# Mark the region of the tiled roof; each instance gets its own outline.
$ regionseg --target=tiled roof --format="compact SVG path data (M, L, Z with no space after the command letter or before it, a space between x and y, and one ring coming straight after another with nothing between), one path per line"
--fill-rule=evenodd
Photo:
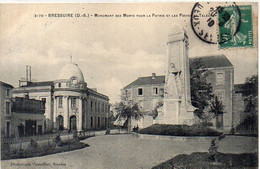
M136 80L125 87L124 89L130 88L132 86L140 86L150 84L164 84L165 82L165 76L157 76L153 79L152 80L152 76L147 76L149 77L140 77Z
M23 87L30 87L45 86L52 86L54 82L55 81L44 81L40 82L30 82L25 86L20 86Z
M0 81L0 84L6 87L13 88L15 88L13 86L7 83Z
M203 64L204 68L214 68L227 67L231 67L233 66L229 60L227 59L225 55L217 55L213 56L207 56L201 57L189 58L190 64L193 62L198 61ZM156 76L156 78L154 79L152 79L152 76L147 76L149 77L140 77L136 80L131 83L125 87L123 88L125 89L129 88L132 86L138 86L154 84L164 84L165 82L165 76Z
M197 61L199 61L203 64L204 68L212 68L227 67L231 67L233 66L231 62L229 61L225 55L216 55L212 56L208 56L200 57L190 58L190 63Z

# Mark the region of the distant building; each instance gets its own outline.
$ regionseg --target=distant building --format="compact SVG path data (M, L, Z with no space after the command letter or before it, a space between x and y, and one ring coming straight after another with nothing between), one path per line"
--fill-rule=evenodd
M153 72L152 76L146 77L140 77L136 80L125 87L121 90L121 94L122 100L132 100L136 101L145 113L144 119L141 118L140 121L135 122L133 121L132 127L139 125L138 126L138 127L143 128L150 126L153 122L153 111L158 104L158 103L162 101L163 97L164 90L165 76L158 76L154 73Z
M1 131L2 137L18 137L34 135L43 133L43 123L45 118L44 115L44 102L26 98L17 98L19 97L14 98L12 97L13 93L13 86L9 84L2 82L0 82L0 86L1 100L0 98L1 106Z
M191 58L189 60L191 66L191 63L199 60L204 67L212 72L207 78L208 83L212 83L213 91L224 104L225 113L216 120L212 121L218 129L229 130L232 128L233 122L233 117L232 104L234 84L234 68L230 61L223 55L219 55L215 56L210 56ZM158 102L162 100L163 96L164 86L165 80L165 76L156 76L154 73L152 76L146 77L140 77L136 80L125 87L121 90L121 94L123 99L127 98L129 100L133 100L139 103L140 105L147 114L151 114ZM145 121L146 125L140 124L139 125L140 128L148 126L153 124L153 120L149 120L149 122ZM137 123L144 123L142 120Z
M11 113L12 99L11 101L13 86L11 85L0 81L0 96L1 94L0 101L1 125L1 135L4 136L10 137L11 135Z
M99 129L106 128L108 124L109 117L109 100L108 96L102 94L93 89L87 87L87 83L84 81L84 77L80 69L77 64L73 63L68 63L62 67L58 75L57 80L53 81L35 82L28 82L25 84L23 84L19 87L14 89L14 96L19 97L28 97L32 99L41 100L45 102L45 114L46 119L44 123L44 131L49 132L53 130L77 130L79 131L89 129Z
M45 108L45 102L43 101L25 98L15 97L17 98L13 98L12 112L11 125L12 130L12 134L17 137L17 136L21 137L25 136L40 135L44 133L44 124L45 116L44 118Z

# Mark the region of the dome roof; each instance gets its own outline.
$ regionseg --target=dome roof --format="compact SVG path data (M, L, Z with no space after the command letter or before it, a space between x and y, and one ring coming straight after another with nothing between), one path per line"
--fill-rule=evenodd
M73 77L76 77L78 82L84 82L84 77L82 72L78 66L77 64L73 63L67 63L67 64L63 66L60 70L58 77L58 80L69 80Z

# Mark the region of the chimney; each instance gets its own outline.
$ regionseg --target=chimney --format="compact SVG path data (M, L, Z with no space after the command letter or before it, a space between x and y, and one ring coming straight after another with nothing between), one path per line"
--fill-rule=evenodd
M29 80L31 83L31 66L29 66Z
M26 65L26 82L28 82L28 65Z
M155 79L156 77L156 73L152 73L152 79Z

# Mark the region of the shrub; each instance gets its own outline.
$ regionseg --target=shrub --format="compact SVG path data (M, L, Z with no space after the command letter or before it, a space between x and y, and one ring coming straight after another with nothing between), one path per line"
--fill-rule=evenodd
M197 124L192 126L184 125L171 125L159 124L155 124L153 125L148 127L140 130L138 133L143 134L147 134L162 135L181 136L217 136L221 135L221 133L209 128L202 126L204 125L199 125Z
M35 140L31 139L29 144L28 147L29 148L36 149L38 146L38 144Z
M89 146L89 145L80 142L76 142L72 139L68 140L63 142L65 143L59 148L56 148L56 144L54 143L50 145L40 145L35 149L27 147L28 148L22 149L15 149L12 151L4 153L1 154L1 159L4 160L9 159L24 158L42 156L57 153L69 151L83 148Z
M77 142L79 141L79 137L76 131L73 133L73 140Z
M60 135L60 133L58 133L54 136L53 141L56 145L57 146L59 147L62 146L62 141Z
M3 140L1 144L1 150L2 154L10 151L10 144L6 141Z

